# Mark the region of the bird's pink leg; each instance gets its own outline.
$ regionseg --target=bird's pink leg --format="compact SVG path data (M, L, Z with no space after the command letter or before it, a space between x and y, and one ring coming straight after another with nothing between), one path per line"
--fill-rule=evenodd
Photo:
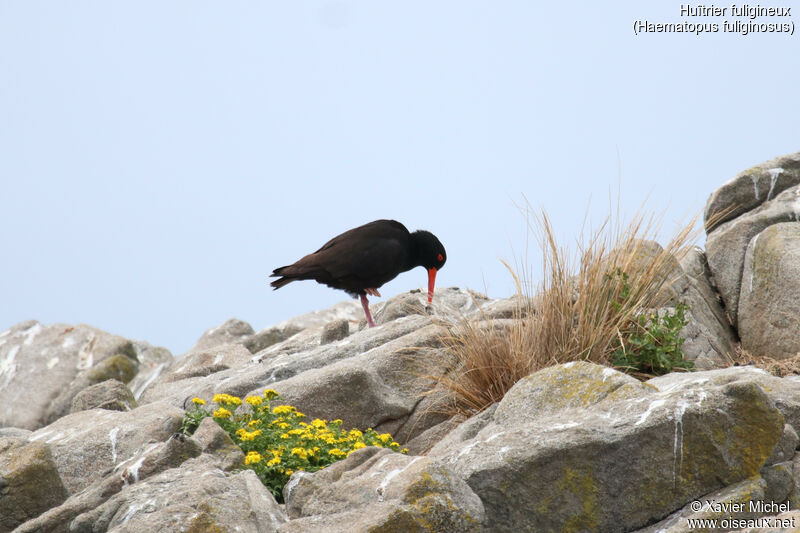
M373 288L367 288L369 289L364 289L364 290L366 294L378 297L382 297L381 296L377 289Z
M360 297L363 309L364 309L369 327L375 327L375 323L374 323L369 310L369 305L368 300L365 294L361 294Z

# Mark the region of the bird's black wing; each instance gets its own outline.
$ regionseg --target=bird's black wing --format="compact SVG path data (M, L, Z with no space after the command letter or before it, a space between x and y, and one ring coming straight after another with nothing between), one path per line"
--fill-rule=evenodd
M349 230L331 239L314 253L318 253L347 241L354 241L374 239L385 237L393 237L398 238L410 234L404 225L394 220L380 219Z
M337 280L344 286L367 288L376 288L397 276L406 261L408 251L405 240L388 237L362 239L355 241L341 241L321 252L317 253L325 270L333 279Z
M333 238L315 252L304 257L295 263L275 270L273 276L279 275L287 277L271 283L276 288L297 279L314 279L329 286L356 293L365 288L377 288L398 275L407 261L409 251L410 237L405 225L393 220L378 220L350 230Z

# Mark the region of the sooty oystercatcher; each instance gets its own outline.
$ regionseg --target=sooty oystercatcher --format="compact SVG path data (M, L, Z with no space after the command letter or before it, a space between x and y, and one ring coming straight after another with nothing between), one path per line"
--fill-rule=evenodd
M438 238L428 231L420 230L410 233L404 225L394 220L377 220L345 232L333 238L315 252L304 257L291 265L276 268L270 276L280 278L271 282L271 286L277 289L293 281L313 279L330 287L343 290L354 297L360 298L370 328L374 325L369 309L367 295L381 296L377 289L401 273L421 265L428 270L428 302L432 301L436 275L446 262L446 252Z

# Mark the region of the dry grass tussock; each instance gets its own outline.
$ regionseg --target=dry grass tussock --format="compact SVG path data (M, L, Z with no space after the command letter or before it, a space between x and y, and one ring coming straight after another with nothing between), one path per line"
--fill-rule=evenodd
M800 375L800 353L792 357L785 359L776 359L766 356L756 356L739 347L735 353L730 358L730 366L738 366L753 365L766 371L778 377L783 377L793 375Z
M682 257L696 238L696 217L678 231L664 248L654 245L660 222L656 217L643 215L641 210L623 227L618 209L597 230L586 230L586 221L573 253L558 243L550 220L545 212L535 213L528 203L525 208L529 229L537 238L542 258L540 282L535 286L528 281L533 278L522 268L515 269L505 263L516 283L520 304L512 320L464 320L448 329L442 340L456 358L456 369L438 378L438 392L444 392L449 399L444 408L448 413L470 416L500 400L515 383L532 372L548 366L578 360L610 365L612 354L623 340L620 333L641 310L664 305L667 290L680 272L675 259Z

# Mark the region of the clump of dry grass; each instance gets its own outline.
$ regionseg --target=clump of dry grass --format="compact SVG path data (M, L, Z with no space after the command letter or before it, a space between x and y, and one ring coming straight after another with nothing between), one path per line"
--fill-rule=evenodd
M776 359L766 356L756 356L746 351L739 346L735 352L729 357L730 361L730 366L741 366L752 365L762 369L778 377L783 377L793 375L800 375L800 353L792 357L784 359Z
M681 271L676 259L685 254L696 235L694 229L697 216L677 232L664 249L654 243L660 221L638 212L627 225L622 226L619 215L608 217L597 230L582 232L573 254L558 243L550 219L544 211L536 215L527 204L528 224L536 236L542 254L541 281L529 295L526 287L533 286L506 263L516 283L521 304L511 320L465 321L450 328L441 340L456 358L456 369L438 379L438 388L452 400L445 408L450 412L469 416L500 400L515 383L532 372L551 365L579 360L609 364L611 355L622 340L621 332L641 310L662 306L669 298L669 289ZM622 282L622 272L628 276L626 282Z

